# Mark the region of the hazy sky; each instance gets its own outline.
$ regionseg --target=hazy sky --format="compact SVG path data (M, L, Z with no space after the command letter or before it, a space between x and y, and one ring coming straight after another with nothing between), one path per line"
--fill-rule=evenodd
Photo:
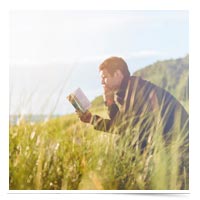
M104 57L111 54L119 54L127 57L132 56L142 56L162 54L168 56L179 56L188 53L188 13L184 11L103 11L90 11L17 11L11 12L11 63L24 63L28 64L35 63L66 62L73 62L79 60L91 60Z
M113 55L121 56L126 60L130 68L131 73L140 68L160 60L183 57L189 53L189 45L188 41L189 33L189 17L187 11L13 11L10 15L10 79L11 85L10 89L11 97L10 113L25 112L40 113L42 105L42 99L50 99L49 108L58 101L55 113L64 114L73 110L66 101L65 97L67 93L79 86L85 90L90 99L102 93L98 75L98 65L106 58ZM63 91L56 89L63 86ZM50 108L44 111L48 113ZM28 101L33 103L23 103ZM36 106L34 102L38 102ZM29 104L28 108L25 104ZM33 94L30 98L31 92Z

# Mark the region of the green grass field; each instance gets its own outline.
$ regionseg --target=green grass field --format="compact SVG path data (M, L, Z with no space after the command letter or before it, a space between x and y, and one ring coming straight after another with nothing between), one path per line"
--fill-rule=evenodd
M26 122L22 120L18 125L10 126L9 162L9 184L10 190L79 190L77 189L92 190L170 190L189 189L187 173L184 173L180 176L178 172L180 152L178 150L182 143L183 139L180 133L181 131L177 129L172 142L166 149L160 133L163 127L157 126L155 130L151 133L152 139L143 154L140 153L141 149L138 143L137 127L133 130L127 130L125 135L122 136L115 134L106 133L94 130L92 126L81 122L79 120L75 114L72 114L33 124ZM100 108L92 111L105 116L105 111Z

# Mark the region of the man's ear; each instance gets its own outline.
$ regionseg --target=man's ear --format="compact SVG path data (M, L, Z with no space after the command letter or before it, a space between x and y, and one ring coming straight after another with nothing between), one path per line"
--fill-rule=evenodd
M118 69L117 71L116 69L116 73L115 71L114 76L116 76L120 79L123 79L124 76L122 72L120 72L122 71Z

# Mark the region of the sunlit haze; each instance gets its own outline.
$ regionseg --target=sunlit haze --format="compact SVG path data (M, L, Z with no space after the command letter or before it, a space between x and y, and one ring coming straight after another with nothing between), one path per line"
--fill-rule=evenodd
M99 64L106 58L114 55L122 57L127 61L131 73L141 68L154 63L159 60L184 57L189 51L188 34L189 36L189 17L187 11L12 11L10 14L10 114L28 113L37 114L46 114L51 112L54 114L65 114L75 111L68 101L67 103L66 96L79 86L91 100L102 93L98 71Z

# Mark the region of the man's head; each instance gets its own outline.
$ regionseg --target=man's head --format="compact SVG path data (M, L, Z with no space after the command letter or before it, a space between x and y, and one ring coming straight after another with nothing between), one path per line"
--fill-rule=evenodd
M111 57L107 59L99 66L99 69L101 77L101 82L103 86L110 90L118 90L120 86L123 79L130 76L130 71L129 73L128 67L126 63L122 58L118 57Z

